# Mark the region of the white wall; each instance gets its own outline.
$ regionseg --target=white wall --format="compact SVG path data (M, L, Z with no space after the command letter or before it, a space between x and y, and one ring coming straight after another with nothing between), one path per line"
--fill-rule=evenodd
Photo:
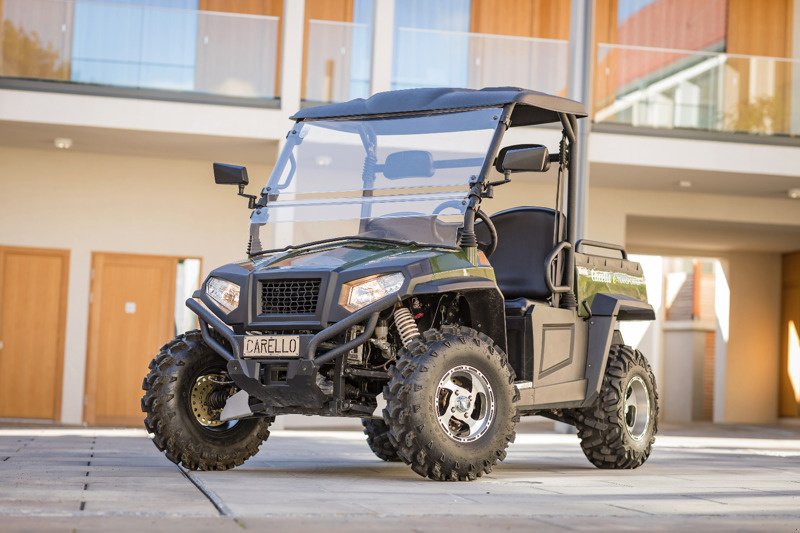
M70 249L70 257L62 417L64 423L81 423L88 320L91 251L122 252L202 257L203 276L217 266L244 257L249 214L245 200L236 196L234 187L214 186L210 162L116 156L56 150L44 151L0 148L2 171L0 178L0 244ZM249 168L255 187L266 179L267 166Z
M0 148L0 159L3 163L0 179L0 244L70 249L71 254L62 420L67 423L81 423L88 315L88 301L91 251L101 251L198 256L203 259L203 276L215 267L244 256L248 218L245 200L237 197L233 188L214 186L209 161L124 156L71 151ZM729 258L731 281L731 344L739 344L727 361L725 414L719 421L766 421L775 415L774 400L763 396L776 386L777 343L779 268L776 257L733 253ZM624 243L627 215L800 224L799 205L787 200L689 194L595 188L591 189L588 238ZM552 205L554 197L553 175L515 177L513 184L496 188L496 198L484 203L489 212L519 205ZM269 164L249 167L253 192L266 180ZM660 374L659 339L651 339L646 349ZM748 383L742 381L747 374L759 378ZM754 361L751 351L757 347L760 355Z

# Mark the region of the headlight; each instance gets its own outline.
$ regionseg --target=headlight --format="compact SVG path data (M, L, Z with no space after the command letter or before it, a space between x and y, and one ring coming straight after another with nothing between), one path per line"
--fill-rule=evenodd
M238 285L220 278L210 277L206 284L206 294L215 302L227 313L229 313L237 308L239 304L240 288Z
M398 291L402 287L405 277L401 272L391 274L371 276L351 281L343 285L340 300L340 305L346 309L352 312L356 311L388 295Z

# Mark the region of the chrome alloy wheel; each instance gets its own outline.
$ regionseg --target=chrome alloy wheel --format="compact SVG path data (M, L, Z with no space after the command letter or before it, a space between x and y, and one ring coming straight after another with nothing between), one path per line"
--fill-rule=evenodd
M648 430L650 419L650 401L649 392L645 383L641 377L637 376L633 376L628 383L626 389L624 403L624 414L627 430L631 438L638 441L642 439Z
M436 414L440 426L451 439L464 443L475 441L485 434L490 427L495 417L495 399L493 390L486 377L477 369L468 365L460 365L449 370L441 379L437 386L435 402Z

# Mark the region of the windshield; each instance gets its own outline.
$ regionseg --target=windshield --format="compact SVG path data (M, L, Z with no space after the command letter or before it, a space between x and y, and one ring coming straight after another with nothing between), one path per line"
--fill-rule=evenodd
M286 144L263 193L269 197L268 206L252 213L250 253L281 249L288 246L343 237L357 237L442 246L455 246L465 210L469 181L480 173L502 110L489 108L455 113L362 120L327 120L298 122L288 135Z

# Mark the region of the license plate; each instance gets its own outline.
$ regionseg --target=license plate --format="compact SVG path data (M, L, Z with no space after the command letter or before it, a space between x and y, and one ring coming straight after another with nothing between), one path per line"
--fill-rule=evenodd
M245 357L268 357L273 358L296 357L300 356L300 337L297 335L251 335L244 337L243 351Z

